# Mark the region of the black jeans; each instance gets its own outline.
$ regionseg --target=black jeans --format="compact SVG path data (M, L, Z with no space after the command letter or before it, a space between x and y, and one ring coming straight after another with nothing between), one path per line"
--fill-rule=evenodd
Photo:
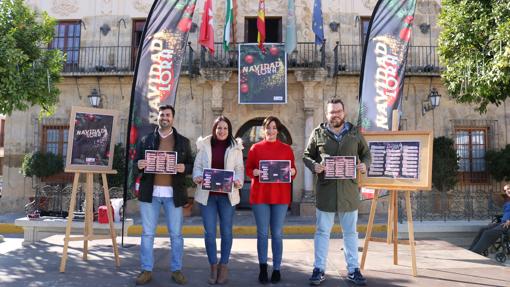
M492 223L487 226L482 228L481 228L477 235L474 239L469 249L474 252L481 254L497 241L497 240L507 229L503 227L503 223Z

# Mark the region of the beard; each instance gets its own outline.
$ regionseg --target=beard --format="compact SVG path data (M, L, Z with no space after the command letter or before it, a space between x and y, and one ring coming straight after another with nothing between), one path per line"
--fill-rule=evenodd
M160 119L159 124L159 128L164 129L169 128L171 126L169 121L161 121Z
M344 124L344 120L339 118L334 118L330 120L329 123L333 128L339 128Z

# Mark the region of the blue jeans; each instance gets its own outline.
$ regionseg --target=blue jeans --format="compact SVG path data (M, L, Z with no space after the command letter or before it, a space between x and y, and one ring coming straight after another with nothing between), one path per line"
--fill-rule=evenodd
M282 231L286 214L288 208L288 204L253 204L252 209L255 217L257 228L257 247L259 263L263 264L267 263L268 251L268 242L269 226L271 230L271 240L273 259L273 270L280 270L280 264L281 266L283 248Z
M159 216L161 206L163 206L165 213L165 217L168 230L170 236L171 248L170 270L173 271L181 270L182 266L183 248L183 239L182 234L183 216L182 207L175 207L172 197L152 197L152 203L143 202L139 202L139 206L142 220L142 231L140 253L141 265L141 269L147 271L152 271L154 263L153 250L154 238Z
M358 234L356 228L357 226L358 210L348 212L338 212L339 219L342 229L344 244L344 253L347 265L348 273L354 272L354 268L359 268L358 257ZM330 235L334 222L335 212L326 212L316 209L316 230L314 239L315 259L314 267L323 270L325 270L328 253Z
M209 194L207 205L200 205L201 213L205 232L204 236L205 244L208 260L210 264L217 264L216 230L217 219L218 215L220 220L221 248L220 264L227 264L230 256L233 238L232 231L234 210L235 208L231 204L228 196L216 195Z

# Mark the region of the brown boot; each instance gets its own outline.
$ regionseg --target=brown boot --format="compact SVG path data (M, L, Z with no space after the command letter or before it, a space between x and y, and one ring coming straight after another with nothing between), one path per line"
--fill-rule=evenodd
M223 284L227 283L228 279L228 272L227 265L225 264L219 264L218 277L216 283L219 284Z
M136 285L144 285L151 281L152 277L152 272L148 271L142 271L138 276L136 280Z
M210 267L210 276L208 280L208 283L211 284L216 284L216 283L218 276L218 264L211 264Z

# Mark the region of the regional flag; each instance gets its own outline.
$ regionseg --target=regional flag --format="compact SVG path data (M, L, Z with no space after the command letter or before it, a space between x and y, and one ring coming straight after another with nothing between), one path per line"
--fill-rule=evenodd
M205 0L204 6L201 25L200 29L199 42L203 47L207 48L212 55L214 55L214 20L212 6L212 0Z
M399 1L387 0L379 0L374 9L368 29L367 37L365 41L360 80L359 94L360 108L358 124L365 131L378 131L391 130L392 124L392 111L396 109L401 111L401 104L408 50L411 38L411 31L416 5L416 0L403 0Z
M287 54L291 53L296 49L297 43L296 17L295 16L295 4L294 0L288 0L288 8L287 23L286 34L285 49Z
M226 0L226 16L224 30L223 44L226 51L228 51L231 40L232 29L233 17L233 1L231 0Z
M312 25L312 29L315 35L315 44L318 45L322 45L324 42L323 20L322 9L321 0L314 0L313 14Z
M257 35L257 40L259 49L263 50L264 48L263 46L266 38L265 19L265 0L259 0L258 14L257 23L258 34Z

